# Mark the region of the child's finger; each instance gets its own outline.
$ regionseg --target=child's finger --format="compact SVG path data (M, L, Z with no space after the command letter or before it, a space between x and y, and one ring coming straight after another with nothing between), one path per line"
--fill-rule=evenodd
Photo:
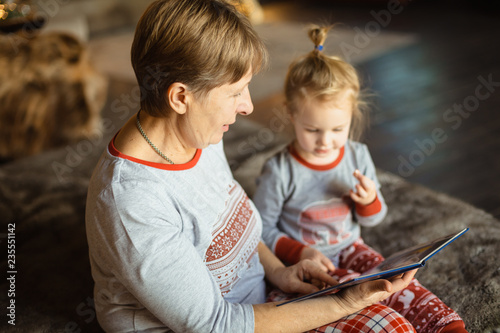
M359 181L360 184L364 187L366 186L367 180L368 178L363 175L358 169L356 169L353 174L355 178Z
M327 272L331 272L335 271L335 267L331 261L327 258L325 257L321 262L327 270Z
M362 198L368 197L367 196L368 194L364 187L359 184L356 185L357 195Z
M372 180L369 178L365 176L364 175L360 181L360 183L363 187L365 189L368 191L373 189L375 186Z
M358 180L364 189L370 190L373 186L373 182L371 179L360 173L360 171L356 169L354 173L354 175Z
M350 190L349 195L352 200L357 203L361 200L361 199L357 193L352 190Z

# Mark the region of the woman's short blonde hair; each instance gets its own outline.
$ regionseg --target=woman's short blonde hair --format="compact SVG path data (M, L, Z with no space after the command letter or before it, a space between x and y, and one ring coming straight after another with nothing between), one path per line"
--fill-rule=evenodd
M326 55L323 51L323 45L330 27L321 27L316 25L312 25L308 32L310 38L314 44L314 50L306 55L295 60L289 67L285 82L285 94L287 109L292 113L297 111L306 99L317 99L323 101L334 101L347 95L350 100L352 107L352 119L349 137L354 140L358 140L361 136L367 124L367 115L365 111L366 102L361 97L360 84L357 72L353 66L343 60L339 57Z
M267 53L264 45L255 32L248 20L231 5L222 0L157 0L148 7L137 25L131 53L132 64L141 90L141 109L153 116L165 116L169 114L170 108L167 98L167 91L171 84L178 82L186 84L191 91L202 97L212 89L225 84L238 82L250 69L255 74L266 61Z

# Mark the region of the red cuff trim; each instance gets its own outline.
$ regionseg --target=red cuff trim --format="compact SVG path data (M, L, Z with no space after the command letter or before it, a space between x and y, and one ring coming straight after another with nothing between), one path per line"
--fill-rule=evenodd
M361 216L369 216L374 215L378 213L382 210L382 206L381 202L377 196L373 202L367 205L356 204L356 212Z
M276 245L275 253L278 258L283 261L289 264L294 264L300 261L300 257L302 250L307 246L297 241L287 237L281 237L278 241Z

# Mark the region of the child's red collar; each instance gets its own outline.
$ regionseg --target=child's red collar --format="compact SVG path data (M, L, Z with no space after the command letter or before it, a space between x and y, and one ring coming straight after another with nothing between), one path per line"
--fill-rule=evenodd
M290 154L300 163L305 166L311 169L319 171L324 171L329 170L334 168L339 164L342 159L344 155L344 145L340 148L338 157L332 162L328 164L322 165L317 165L310 163L301 157L295 148L293 144L290 144L289 149Z

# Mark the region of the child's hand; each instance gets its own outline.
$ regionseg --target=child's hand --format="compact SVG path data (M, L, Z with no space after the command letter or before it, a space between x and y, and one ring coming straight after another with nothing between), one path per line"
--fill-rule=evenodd
M356 203L363 205L367 205L373 202L377 196L375 183L370 179L359 172L359 170L355 170L354 174L353 174L355 178L359 181L359 184L356 184L356 192L350 189L349 197Z
M335 267L331 261L331 260L327 258L324 254L317 250L313 248L307 246L302 250L300 258L302 260L307 259L311 260L315 262L320 266L323 271L327 272L331 272L335 271Z

